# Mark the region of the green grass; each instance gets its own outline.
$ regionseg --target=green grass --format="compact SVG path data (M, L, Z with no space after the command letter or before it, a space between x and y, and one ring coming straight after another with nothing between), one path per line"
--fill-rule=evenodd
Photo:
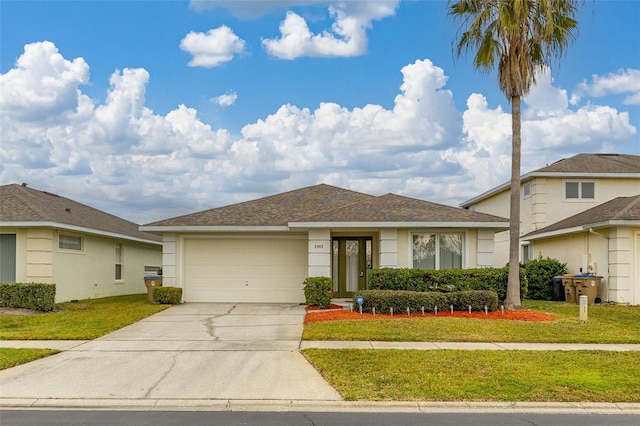
M591 305L588 309L588 320L587 324L579 322L579 306L561 302L527 301L524 302L527 308L556 315L558 320L551 322L533 322L436 317L432 314L425 317L414 317L403 319L381 319L358 321L332 321L306 324L302 340L423 341L509 342L584 343L640 343L640 306Z
M56 305L56 309L52 312L29 315L0 315L0 339L5 340L88 340L93 339L133 323L165 309L170 305L157 305L149 303L146 294L131 295L82 300L75 303L62 303Z
M17 365L22 364L58 353L58 350L48 349L42 349L24 348L20 349L6 348L0 348L0 370L12 367Z
M307 349L302 352L328 381L347 400L456 401L493 401L620 402L640 402L640 352L576 351L518 351L406 350L359 350Z

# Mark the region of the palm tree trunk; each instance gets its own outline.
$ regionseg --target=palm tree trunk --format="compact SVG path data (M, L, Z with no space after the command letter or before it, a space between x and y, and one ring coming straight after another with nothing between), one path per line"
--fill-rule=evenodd
M519 268L519 256L520 248L519 244L520 228L520 174L521 152L521 119L520 96L512 96L511 100L512 108L512 167L510 193L510 235L509 258L509 270L507 290L507 294L505 304L508 309L516 309L521 308L520 279Z

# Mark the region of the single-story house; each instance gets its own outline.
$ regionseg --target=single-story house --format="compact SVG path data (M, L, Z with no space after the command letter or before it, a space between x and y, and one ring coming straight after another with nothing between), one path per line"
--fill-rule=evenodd
M143 276L157 273L162 261L162 239L156 235L139 231L139 225L58 195L30 188L25 184L0 185L0 282L36 282L56 284L56 302L146 292Z
M559 259L567 263L568 272L575 274L582 272L603 276L602 284L599 290L599 296L602 301L640 305L640 195L629 197L618 197L560 221L525 235L520 239L526 243L533 243L537 254L542 256Z
M163 239L163 285L182 287L185 302L304 302L303 282L307 277L324 276L333 278L335 297L347 297L366 286L368 269L383 267L412 267L429 269L472 268L492 265L494 232L508 229L508 219L393 194L375 196L322 184L258 199L146 224L140 230L161 234Z

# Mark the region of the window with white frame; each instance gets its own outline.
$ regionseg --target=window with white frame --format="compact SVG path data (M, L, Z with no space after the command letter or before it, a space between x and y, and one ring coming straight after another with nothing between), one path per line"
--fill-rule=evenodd
M412 244L413 268L420 269L453 269L462 268L463 265L464 235L457 233L414 233L412 236Z
M76 251L83 251L83 241L82 237L78 236L69 235L63 234L59 234L58 238L59 240L59 249L63 250Z
M588 182L566 181L565 184L565 199L571 200L588 199L595 199L595 182Z
M116 281L120 281L123 279L122 272L123 248L123 244L121 243L116 243L115 246L115 279Z
M523 197L527 197L531 195L531 184L529 183L523 185Z

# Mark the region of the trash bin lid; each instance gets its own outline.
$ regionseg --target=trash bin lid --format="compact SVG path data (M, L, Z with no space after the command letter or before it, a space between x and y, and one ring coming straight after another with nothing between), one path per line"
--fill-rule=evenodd
M582 273L584 274L578 274L574 275L574 278L603 278L602 276L598 276L590 274L586 274Z
M145 278L143 279L159 279L163 277L159 275L148 275L143 277Z

